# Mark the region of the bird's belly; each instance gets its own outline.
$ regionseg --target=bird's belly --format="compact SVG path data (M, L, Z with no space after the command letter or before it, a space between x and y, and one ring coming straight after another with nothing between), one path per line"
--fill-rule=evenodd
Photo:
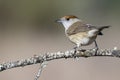
M76 44L78 45L85 46L90 44L94 42L93 41L97 38L96 37L92 37L92 38L88 36L88 34L84 32L80 33L79 33L72 35L69 36L70 41L71 41Z

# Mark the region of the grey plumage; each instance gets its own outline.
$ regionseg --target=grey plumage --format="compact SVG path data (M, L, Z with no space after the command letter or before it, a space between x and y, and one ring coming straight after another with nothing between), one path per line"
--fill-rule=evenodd
M85 24L81 22L78 22L74 23L71 27L70 26L66 32L67 35L72 35L80 32L84 32L89 31L93 29L98 29L98 33L96 34L100 35L104 35L103 34L101 31L106 28L109 28L111 26L101 26L99 27L93 26L89 24Z

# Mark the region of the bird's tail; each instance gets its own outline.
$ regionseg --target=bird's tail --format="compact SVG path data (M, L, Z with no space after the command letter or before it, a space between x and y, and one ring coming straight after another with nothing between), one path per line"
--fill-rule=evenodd
M102 26L98 28L99 30L98 36L99 35L103 35L103 33L101 32L103 29L111 27L112 26Z

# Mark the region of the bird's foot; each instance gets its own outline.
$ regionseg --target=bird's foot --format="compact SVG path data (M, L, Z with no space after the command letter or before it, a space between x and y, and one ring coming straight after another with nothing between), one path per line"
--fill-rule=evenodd
M80 51L85 52L86 50L87 49L83 49L76 47L72 48L76 51L73 53L77 53L75 52Z
M91 49L95 51L95 54L94 55L96 56L99 49L100 48L94 47L96 48Z
M77 51L77 47L72 48L74 49L74 53L78 52Z

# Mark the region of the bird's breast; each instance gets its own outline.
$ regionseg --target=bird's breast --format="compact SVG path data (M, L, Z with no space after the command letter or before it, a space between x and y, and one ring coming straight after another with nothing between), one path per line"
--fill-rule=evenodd
M68 36L70 40L71 41L76 44L78 45L79 44L83 46L85 46L91 44L96 38L96 36L91 37L90 35L90 38L87 32L79 32L81 33L77 33L73 35Z

